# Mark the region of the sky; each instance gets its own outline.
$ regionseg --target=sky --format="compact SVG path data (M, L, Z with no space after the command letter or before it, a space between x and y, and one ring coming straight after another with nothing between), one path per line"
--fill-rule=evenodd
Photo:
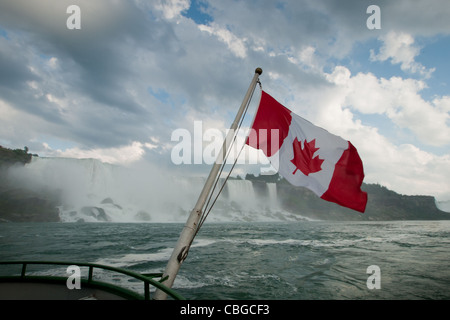
M353 143L363 160L366 183L378 183L401 194L434 196L439 201L450 200L450 63L448 59L450 48L450 6L447 0L388 1L288 0L283 1L255 0L128 0L0 0L0 145L10 148L25 148L42 157L95 158L105 162L128 166L145 161L158 168L175 172L206 175L210 167L209 153L200 154L201 164L195 164L193 151L191 163L174 164L174 149L182 143L177 133L189 133L192 144L199 143L206 149L220 142L233 120L257 67L262 67L261 84L263 89L292 111L319 126ZM244 161L235 167L235 174L258 173L269 165L258 152L245 147L242 157L259 159L259 165ZM244 129L250 127L261 90L257 87L243 125ZM67 9L72 5L78 6L79 12ZM378 6L379 12L367 9L372 5Z

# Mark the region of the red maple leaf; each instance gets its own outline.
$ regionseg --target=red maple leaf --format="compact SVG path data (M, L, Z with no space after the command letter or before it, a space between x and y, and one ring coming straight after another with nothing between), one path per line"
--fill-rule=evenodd
M293 173L294 175L298 169L307 176L311 173L317 172L322 170L321 166L324 160L321 159L317 156L313 158L314 154L319 148L315 148L315 139L309 142L304 141L304 148L301 147L301 142L296 138L293 143L294 157L291 161L296 167Z

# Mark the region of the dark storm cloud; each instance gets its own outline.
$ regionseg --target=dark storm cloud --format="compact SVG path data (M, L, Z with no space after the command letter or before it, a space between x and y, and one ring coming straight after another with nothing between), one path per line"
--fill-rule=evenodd
M186 15L167 18L161 12L161 5L190 7L185 1L121 1L98 0L94 1L66 0L0 0L0 71L0 97L14 108L37 116L49 124L47 132L43 132L43 124L36 128L35 135L23 138L38 140L39 134L54 135L71 141L81 147L109 147L129 144L133 141L146 142L149 136L157 136L161 141L170 142L171 131L186 124L188 114L204 119L226 119L238 109L256 66L264 68L263 85L273 88L282 82L287 84L277 86L281 94L292 92L305 92L331 86L320 69L334 66L330 59L346 57L356 42L376 38L394 28L442 32L449 22L437 22L448 10L445 1L415 1L378 1L382 11L382 30L372 32L366 28L367 8L373 1L236 1L231 7L228 1L216 0L202 1L202 8L210 19L202 20L207 26L203 29ZM75 3L81 7L81 30L68 30L66 7ZM293 63L290 59L298 59L303 50L313 48L319 70L315 70L306 62ZM282 75L283 81L278 81L270 73ZM408 21L405 12L417 21ZM164 100L157 92L167 95Z
M79 3L82 9L82 30L68 30L65 25L68 15L65 10L71 1L19 1L15 2L1 1L0 6L0 27L6 31L8 39L1 39L5 44L0 51L1 58L0 63L0 90L2 98L16 107L63 127L59 135L89 145L99 144L105 146L129 142L130 140L142 138L144 133L138 129L146 121L152 121L148 110L132 96L129 89L133 89L133 82L139 80L139 73L143 70L133 70L135 47L157 48L158 43L164 48L159 38L164 37L165 33L157 30L154 23L148 20L143 12L139 10L130 2L99 1L93 5L88 2ZM48 98L49 93L60 100L67 99L67 110L54 109ZM47 65L50 58L57 58L58 68L53 70Z
M38 80L40 78L31 72L19 57L17 49L10 48L4 45L5 39L0 39L0 86L6 89L14 89L18 87L22 87L25 82L28 81Z

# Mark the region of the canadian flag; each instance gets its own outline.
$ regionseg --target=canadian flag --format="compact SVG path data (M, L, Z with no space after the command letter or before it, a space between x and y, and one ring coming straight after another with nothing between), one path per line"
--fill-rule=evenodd
M316 126L292 112L278 102L266 92L262 91L261 100L250 132L246 142L249 146L262 150L269 159L273 167L287 180L293 185L306 187L311 190L321 198L364 213L367 202L367 193L360 190L364 175L363 165L356 149L351 143Z

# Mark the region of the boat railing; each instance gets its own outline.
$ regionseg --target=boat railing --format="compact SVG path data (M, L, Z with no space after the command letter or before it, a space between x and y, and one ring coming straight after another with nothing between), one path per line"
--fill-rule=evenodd
M162 283L166 279L162 279L162 273L149 273L143 274L120 268L92 263L69 262L55 261L0 261L0 265L21 265L20 276L4 276L0 275L0 281L11 281L15 280L20 281L66 281L69 277L41 276L27 274L27 269L28 265L50 265L67 266L88 267L88 274L87 279L80 276L80 282L92 286L106 288L112 291L118 292L129 298L150 300L150 285L165 292L171 297L176 300L184 300L184 297ZM139 294L113 284L100 281L94 280L94 271L99 270L106 270L125 275L143 282L144 290L144 295Z

